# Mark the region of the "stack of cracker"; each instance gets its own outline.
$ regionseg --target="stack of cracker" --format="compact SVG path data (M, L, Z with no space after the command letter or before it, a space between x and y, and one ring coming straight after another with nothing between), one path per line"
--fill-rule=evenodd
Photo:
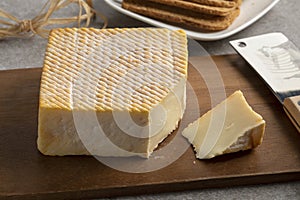
M204 31L219 31L228 28L237 17L240 12L240 5L243 0L123 0L122 5L123 8L146 16L192 29L200 29Z

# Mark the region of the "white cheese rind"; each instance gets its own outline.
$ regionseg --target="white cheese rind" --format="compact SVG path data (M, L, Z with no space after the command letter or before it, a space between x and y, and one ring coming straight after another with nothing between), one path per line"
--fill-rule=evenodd
M52 31L50 35L44 63L41 84L39 111L38 138L38 148L44 155L83 155L112 156L136 156L149 157L158 144L176 128L184 113L186 100L187 60L187 42L185 33L181 31L171 31L166 29L150 28L116 29L84 29L57 29Z
M241 91L237 91L214 108L192 123L182 132L182 135L187 138L189 142L193 144L194 149L196 152L196 157L200 159L208 159L220 155L254 148L261 144L263 138L265 127L265 122L261 116L254 111L248 104Z

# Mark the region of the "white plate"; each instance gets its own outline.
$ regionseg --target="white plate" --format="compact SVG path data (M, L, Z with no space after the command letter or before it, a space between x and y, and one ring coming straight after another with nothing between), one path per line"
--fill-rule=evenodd
M222 39L230 36L244 29L256 21L267 13L272 7L276 5L280 0L244 0L241 6L241 12L238 18L234 21L232 25L225 30L211 33L205 33L197 32L189 30L185 30L188 36L193 39L205 41L210 41ZM105 0L106 3L116 10L124 14L154 26L166 28L174 30L181 28L166 23L131 12L122 8L121 5L122 0Z

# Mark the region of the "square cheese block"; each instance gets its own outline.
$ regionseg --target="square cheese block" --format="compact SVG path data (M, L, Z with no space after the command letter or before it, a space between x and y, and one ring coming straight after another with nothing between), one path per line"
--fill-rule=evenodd
M118 29L69 28L65 29L55 29L51 31L45 56L40 89L38 128L38 137L37 142L39 151L46 155L85 155L108 156L134 156L149 157L155 148L176 128L183 115L186 106L187 52L187 40L185 32L181 30L174 31L158 28L128 28Z
M241 91L237 91L225 100L184 129L182 133L193 146L196 153L196 157L200 159L208 159L220 155L254 148L261 144L265 129L265 122L262 117L251 108L247 102Z

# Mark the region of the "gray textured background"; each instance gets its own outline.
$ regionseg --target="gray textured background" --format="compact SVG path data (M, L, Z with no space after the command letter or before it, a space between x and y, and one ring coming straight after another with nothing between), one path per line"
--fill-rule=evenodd
M229 46L228 41L231 40L276 31L282 32L300 48L300 11L299 13L300 4L300 0L281 0L273 9L257 22L251 26L237 34L225 39L213 42L199 42L209 54L214 55L227 54L234 53L234 50ZM255 199L268 200L283 199L300 200L300 180L299 182L281 183L270 184L216 189L210 189L161 194L148 195L131 197L123 197L115 198L120 200L143 199L150 199L154 200L163 199L173 199L177 200L186 199ZM43 57L47 41L37 36L27 40L21 39L13 39L0 41L0 69L5 69L31 67L41 67L43 62ZM0 0L0 8L10 12L21 19L30 18L37 14L39 10L46 0ZM94 1L95 8L107 16L109 20L109 27L127 27L150 26L121 14L112 9L101 0ZM76 14L76 7L72 7L67 11L69 15ZM194 47L189 48L193 51ZM58 16L62 14L58 12Z

